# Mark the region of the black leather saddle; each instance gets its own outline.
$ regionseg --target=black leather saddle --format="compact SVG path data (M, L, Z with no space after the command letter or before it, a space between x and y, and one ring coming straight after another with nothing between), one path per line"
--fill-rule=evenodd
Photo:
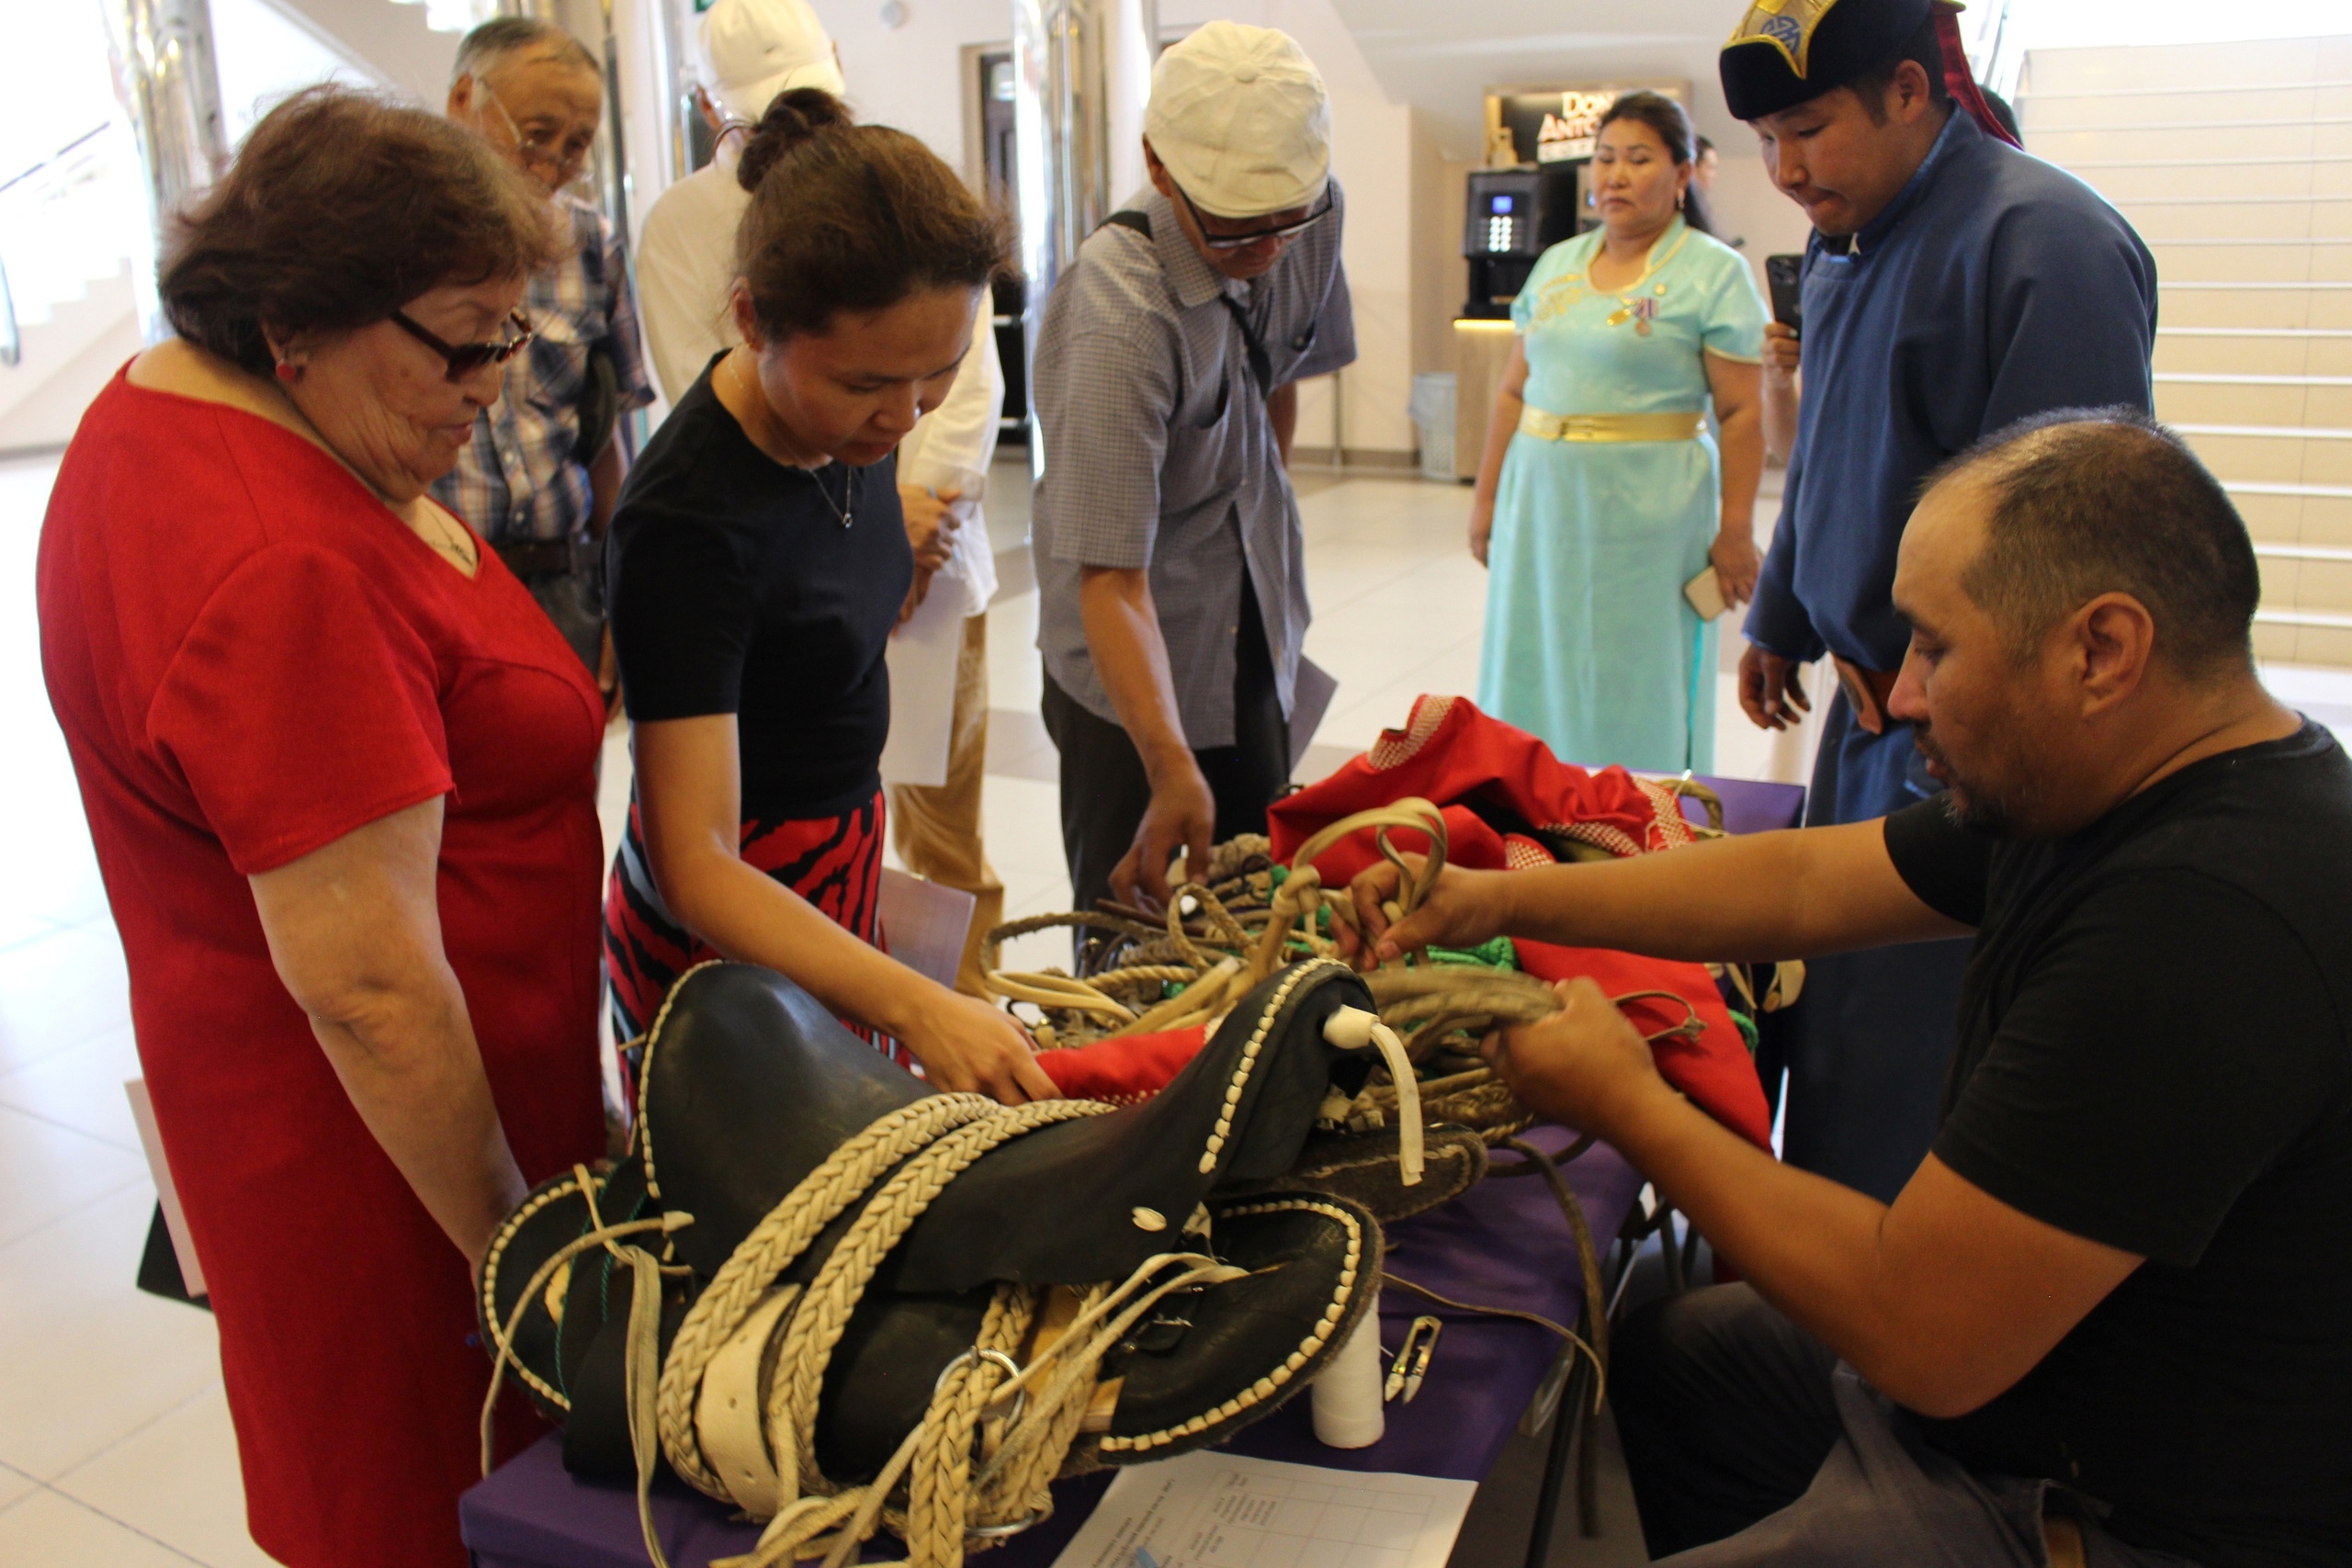
M1069 1451L1064 1473L1203 1448L1271 1412L1307 1382L1347 1337L1375 1291L1382 1242L1374 1214L1348 1198L1284 1185L1331 1094L1354 1095L1376 1056L1329 1044L1323 1025L1339 1009L1372 1007L1364 983L1340 964L1318 959L1275 974L1242 1000L1187 1069L1148 1103L1043 1125L993 1147L940 1189L874 1272L824 1363L813 1455L825 1478L846 1487L874 1478L924 1416L944 1372L972 1350L1001 1287L1097 1287L1127 1280L1153 1258L1178 1252L1209 1255L1225 1277L1164 1297L1102 1361L1094 1416ZM790 980L751 965L715 963L681 979L648 1038L633 1151L613 1168L568 1173L537 1188L492 1240L477 1298L490 1344L512 1324L510 1372L565 1433L565 1462L577 1472L618 1480L635 1473L625 1363L635 1293L632 1266L611 1247L583 1249L551 1271L542 1267L598 1227L647 1222L632 1239L662 1261L660 1341L664 1357L694 1302L763 1222L854 1137L933 1093L855 1037ZM765 1346L752 1346L761 1398L787 1370L775 1364L793 1310L789 1287L808 1287L863 1211L872 1190L830 1223L766 1287ZM799 1495L787 1479L780 1495L730 1483L728 1495L759 1517ZM718 1438L705 1429L702 1449L714 1473L726 1471ZM753 1453L751 1470L786 1463L771 1443Z

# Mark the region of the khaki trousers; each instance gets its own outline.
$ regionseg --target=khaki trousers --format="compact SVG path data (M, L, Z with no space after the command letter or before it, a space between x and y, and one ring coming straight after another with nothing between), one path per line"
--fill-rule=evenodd
M917 876L974 895L976 905L957 977L958 990L982 997L980 953L983 935L1003 921L1003 886L987 861L981 837L981 814L989 706L985 615L966 617L958 659L945 784L936 787L893 784L888 787L888 820L894 847L903 865Z

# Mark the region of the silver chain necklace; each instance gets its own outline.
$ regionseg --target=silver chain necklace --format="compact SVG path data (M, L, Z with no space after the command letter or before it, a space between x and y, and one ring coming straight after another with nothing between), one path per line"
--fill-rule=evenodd
M797 470L807 476L828 508L836 517L844 531L852 525L854 519L857 469L845 467L843 504L836 505L821 479L822 469L800 468Z
M820 476L822 469L808 468L794 462L784 464L808 478L820 497L844 530L853 525L855 503L857 469L846 467L843 504L835 505ZM732 373L740 388L752 405L765 412L767 408L764 394L731 353L722 367Z

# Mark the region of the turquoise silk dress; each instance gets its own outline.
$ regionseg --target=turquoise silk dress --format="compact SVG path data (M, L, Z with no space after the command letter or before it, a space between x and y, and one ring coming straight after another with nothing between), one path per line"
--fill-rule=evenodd
M1489 547L1489 585L1478 693L1480 707L1543 739L1564 761L1659 772L1711 769L1716 699L1716 626L1695 615L1681 590L1707 564L1721 514L1718 451L1711 434L1672 441L1563 441L1534 436L1515 432L1502 465ZM1586 273L1605 237L1599 229L1555 245L1544 254L1511 311L1528 359L1526 406L1558 415L1699 412L1711 404L1703 353L1749 364L1759 361L1767 310L1747 264L1734 250L1677 220L1656 242L1640 277L1619 289L1594 290Z

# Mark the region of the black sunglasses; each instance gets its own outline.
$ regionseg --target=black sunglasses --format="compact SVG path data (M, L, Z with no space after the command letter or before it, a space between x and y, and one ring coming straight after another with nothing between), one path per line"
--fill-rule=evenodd
M1269 240L1292 238L1311 228L1333 209L1335 199L1331 187L1327 184L1321 202L1305 217L1295 221L1237 234L1222 234L1212 231L1203 213L1179 186L1176 189L1208 247L1214 250L1238 249Z
M452 345L410 318L402 310L393 310L390 318L394 323L445 359L448 381L459 381L491 364L503 365L530 342L536 329L520 310L511 312L506 323L514 334L503 340Z

